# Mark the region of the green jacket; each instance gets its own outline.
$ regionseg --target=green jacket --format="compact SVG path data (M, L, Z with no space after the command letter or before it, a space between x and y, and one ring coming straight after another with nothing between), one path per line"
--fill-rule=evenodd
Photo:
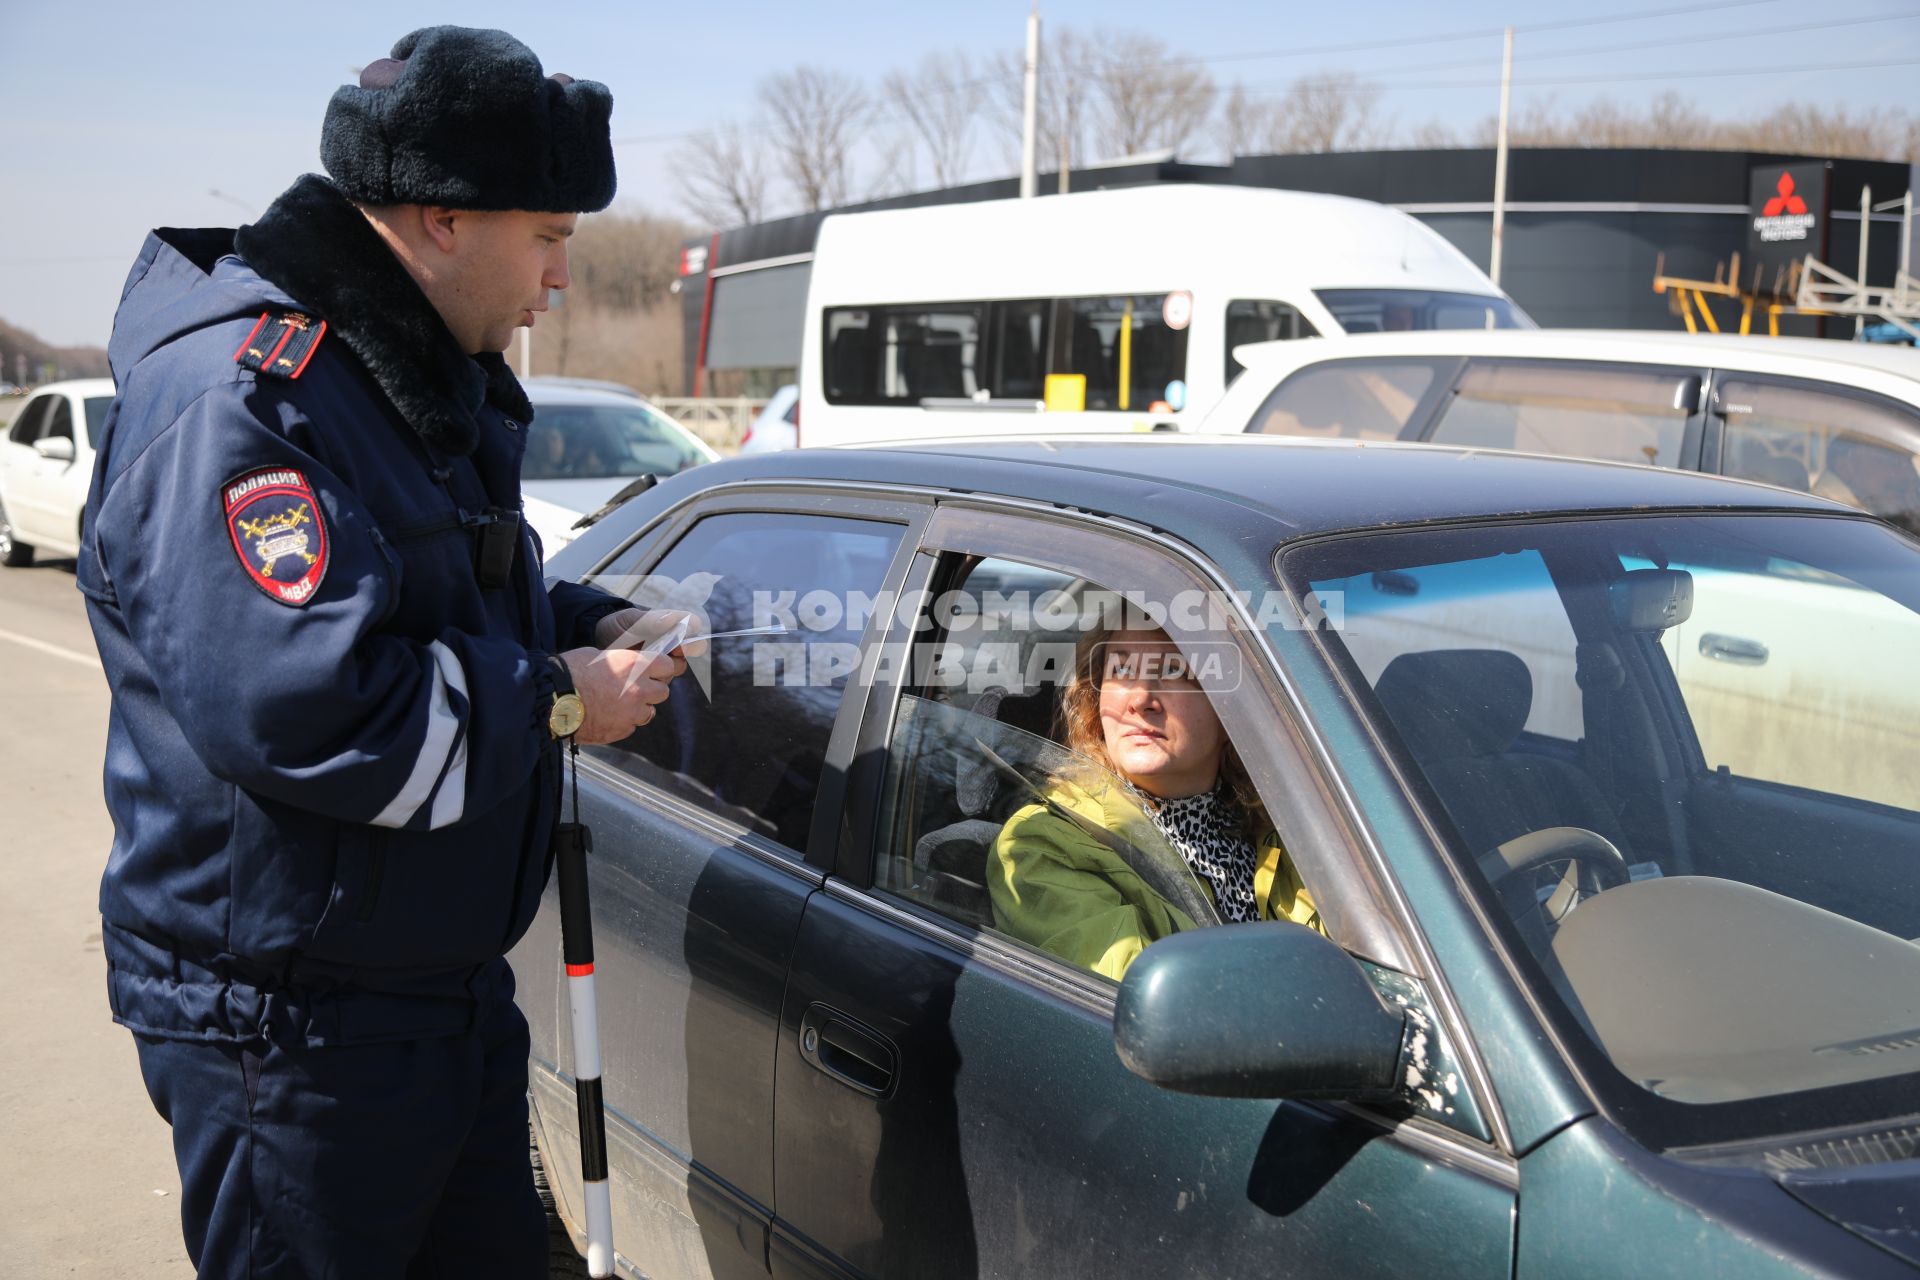
M989 891L997 929L1080 966L1118 980L1146 946L1166 935L1194 927L1194 921L1148 886L1118 854L1075 823L1037 802L1015 812L998 835L989 867ZM1256 844L1255 890L1263 919L1289 920L1325 932L1310 895L1297 876L1275 831L1269 829ZM1082 782L1057 781L1046 793L1047 799L1127 839L1130 829L1152 824L1120 787L1089 779ZM1134 844L1165 843L1156 834Z

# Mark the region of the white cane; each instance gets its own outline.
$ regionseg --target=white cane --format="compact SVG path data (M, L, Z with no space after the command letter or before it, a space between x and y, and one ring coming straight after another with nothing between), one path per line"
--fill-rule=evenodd
M556 825L554 846L561 914L563 960L567 974L573 1041L586 1224L588 1273L592 1277L612 1276L613 1262L611 1212L598 1028L586 855L591 849L590 831L579 821L577 743L568 742L569 761L573 775L573 821Z

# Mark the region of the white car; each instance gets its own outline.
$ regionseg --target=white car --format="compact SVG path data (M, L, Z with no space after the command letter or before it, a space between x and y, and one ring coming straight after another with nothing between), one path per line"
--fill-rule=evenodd
M1843 501L1920 534L1920 351L1883 345L1805 339L1624 331L1488 330L1396 333L1249 344L1235 349L1246 370L1201 424L1199 431L1428 442L1667 466L1755 480Z
M550 556L577 536L572 524L582 515L592 513L641 476L652 474L662 479L719 457L715 451L681 425L637 395L562 379L532 378L524 386L535 410L522 469L522 485L526 516Z
M22 405L0 445L0 564L15 567L31 564L37 551L67 558L79 554L80 522L92 475L95 441L116 392L112 379L100 378L51 383L40 388Z
M787 384L778 388L750 425L740 444L739 454L750 454L779 451L799 447L799 387L795 384Z

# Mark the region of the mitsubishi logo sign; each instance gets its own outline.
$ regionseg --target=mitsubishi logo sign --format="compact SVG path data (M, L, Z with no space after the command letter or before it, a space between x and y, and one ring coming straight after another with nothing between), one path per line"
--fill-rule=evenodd
M1755 219L1754 228L1764 242L1807 239L1817 220L1809 211L1806 202L1796 192L1796 185L1791 172L1783 169L1779 174L1774 195L1765 201L1760 216Z
M1788 165L1770 164L1751 170L1747 260L1760 265L1764 278L1760 287L1770 291L1782 269L1810 254L1823 257L1826 251L1826 222L1829 193L1829 168L1824 162Z

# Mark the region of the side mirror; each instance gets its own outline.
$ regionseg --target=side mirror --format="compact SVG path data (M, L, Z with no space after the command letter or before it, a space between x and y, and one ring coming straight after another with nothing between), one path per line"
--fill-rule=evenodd
M1123 1064L1138 1076L1172 1091L1216 1096L1359 1099L1394 1095L1401 1078L1406 1018L1385 1006L1357 962L1329 940L1305 926L1267 922L1202 928L1155 942L1132 964L1120 988L1115 1013L1115 1044Z
M44 437L35 441L32 447L40 457L53 461L72 462L75 456L74 442L66 437Z

